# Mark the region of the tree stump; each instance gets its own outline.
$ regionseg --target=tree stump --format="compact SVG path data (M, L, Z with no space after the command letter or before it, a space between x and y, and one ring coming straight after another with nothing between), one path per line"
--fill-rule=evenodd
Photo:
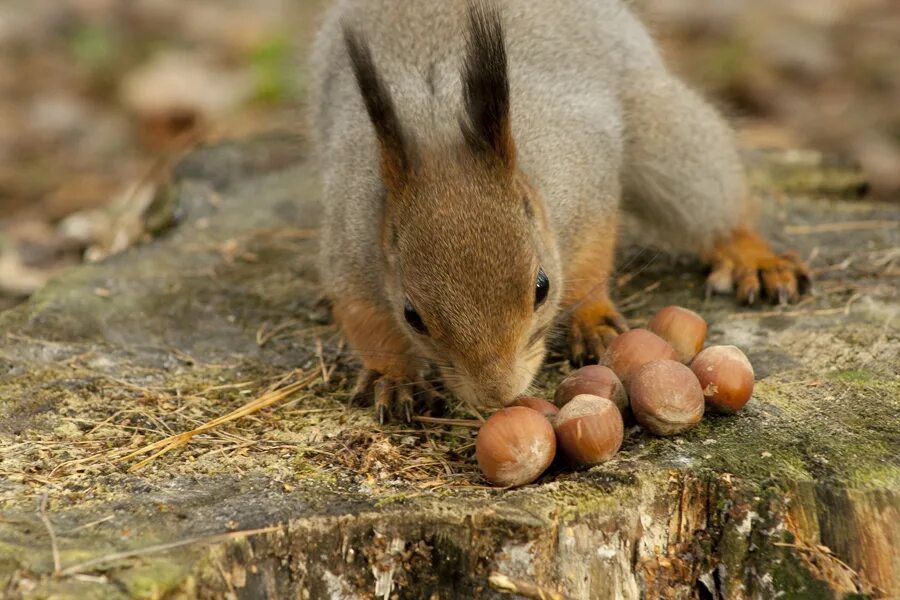
M623 250L615 295L632 323L640 324L662 306L676 303L701 312L710 323L710 343L732 343L746 350L758 373L754 397L742 414L709 417L683 437L656 439L632 426L617 458L590 470L555 464L536 484L513 490L490 489L480 477L473 456L474 427L429 424L375 426L370 408L349 405L354 364L318 302L314 259L319 201L304 141L274 135L201 149L181 162L157 205L175 219L158 237L109 260L73 269L0 319L0 595L11 598L505 598L510 592L566 599L900 597L900 397L898 319L900 208L852 198L860 178L820 163L794 172L786 154L748 153L762 203L764 227L779 247L794 246L817 270L817 294L794 307L745 308L724 297L704 301L701 265L645 251ZM265 409L207 430L145 464L126 454L154 441L206 424L270 390L293 383L294 393ZM552 355L538 385L549 395L568 367ZM820 182L854 181L843 198L821 193Z

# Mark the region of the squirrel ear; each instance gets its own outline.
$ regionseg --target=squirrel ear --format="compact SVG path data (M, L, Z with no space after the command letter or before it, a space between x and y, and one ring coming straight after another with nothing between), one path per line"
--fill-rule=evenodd
M469 5L469 28L467 52L463 72L463 87L466 115L461 125L465 141L472 150L478 152L491 152L501 159L511 169L515 163L516 150L512 135L510 116L510 89L508 77L508 63L501 17L496 7L487 8L480 0Z
M381 152L382 171L387 186L396 188L404 183L412 169L411 158L411 148L400 124L390 92L376 69L368 43L345 25L343 29L345 42L353 71L369 117L375 129Z

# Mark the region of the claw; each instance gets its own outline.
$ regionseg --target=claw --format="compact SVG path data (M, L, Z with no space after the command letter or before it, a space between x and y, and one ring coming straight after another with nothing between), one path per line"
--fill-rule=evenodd
M736 294L738 299L749 305L753 305L759 297L760 293L760 283L759 274L756 269L746 268L742 268L734 273L737 284L737 289Z
M393 417L401 419L410 424L416 411L414 398L419 386L414 386L406 377L389 376L370 370L360 374L359 380L371 387L374 398L373 406L375 419L379 424L384 425Z
M376 420L379 425L385 425L387 421L387 407L382 404L375 404L375 412Z
M606 349L617 336L629 329L627 322L608 299L604 299L589 306L582 312L573 315L570 331L570 361L573 367L579 368L588 364L595 363L602 359Z
M753 306L761 297L779 305L796 301L801 294L808 293L811 285L811 272L796 252L773 253L765 239L753 230L734 230L730 237L719 242L711 253L710 258L713 268L707 279L706 295L708 299L713 293L727 293L734 291L739 301Z
M374 406L376 418L379 424L383 425L390 420L390 412L395 393L395 382L390 378L386 376L382 376L376 383L374 392L375 398Z
M780 286L777 290L777 302L779 306L787 305L789 301L790 297L790 293L788 289L784 286Z
M406 423L411 423L413 415L413 397L409 385L399 385L394 391L395 396L394 400L395 404L400 410L402 417Z
M571 361L574 367L579 367L583 366L585 361L586 349L582 333L578 327L573 325L571 333L570 347Z
M629 330L627 322L623 316L617 313L614 313L606 316L604 320L607 325L614 329L616 334L625 332ZM615 335L612 336L614 339Z
M352 404L361 404L372 395L375 383L381 375L377 372L369 369L362 369L359 373L352 392L350 400Z
M588 364L597 360L602 353L605 347L597 330L589 331L585 341L585 347L584 362Z
M707 278L706 289L706 295L707 299L716 294L728 294L732 292L734 288L734 281L733 276L734 266L732 262L726 259L715 265Z
M809 294L812 290L812 275L810 269L795 252L790 252L781 256L786 260L791 263L797 283L799 294Z
M446 399L428 382L426 381L421 384L419 394L422 398L420 403L421 411L432 416L439 416L443 414L446 407Z
M622 323L626 329L624 331L611 327L602 326L597 328L591 337L590 359L595 362L601 360L605 353L606 349L619 334L627 330L627 324L622 319Z

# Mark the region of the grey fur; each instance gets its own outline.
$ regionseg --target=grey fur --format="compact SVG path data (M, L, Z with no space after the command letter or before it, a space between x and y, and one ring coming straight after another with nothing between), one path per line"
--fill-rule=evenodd
M744 208L744 179L729 129L715 111L666 71L648 32L620 0L495 0L503 18L509 62L513 132L519 166L545 203L561 268L579 241L572 237L581 224L614 219L621 207L641 221L643 243L701 254L740 223ZM341 27L350 26L369 43L378 70L391 91L403 128L419 148L449 148L461 142L459 119L464 110L460 75L465 49L468 2L461 0L337 0L328 12L316 42L312 63L314 77L311 118L322 164L325 206L320 267L326 293L333 297L365 297L389 307L397 304L386 281L380 234L385 193L380 171L376 139L349 66Z

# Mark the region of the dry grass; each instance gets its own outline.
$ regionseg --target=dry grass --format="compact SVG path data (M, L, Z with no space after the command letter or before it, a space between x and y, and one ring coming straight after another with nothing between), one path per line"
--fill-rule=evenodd
M295 373L291 372L255 399L227 415L209 421L189 431L176 434L144 446L115 460L120 461L128 461L141 455L155 451L152 455L131 466L128 471L133 472L139 470L152 462L157 458L170 451L189 443L192 438L199 434L221 425L253 414L268 407L283 401L295 393L307 387L319 376L315 373L304 375L298 380L288 384L286 381L294 377Z
M350 471L373 487L429 490L480 485L474 461L474 436L478 420L417 416L414 428L397 424L373 428L370 407L348 406L351 371L339 352L341 345L330 325L301 328L299 320L273 325L266 325L258 340L263 345L282 335L308 340L313 337L317 349L312 367L281 372L265 372L255 377L228 382L220 364L211 366L194 361L187 363L190 380L160 377L155 381L136 383L133 374L117 377L91 371L80 359L67 363L68 377L92 383L89 394L77 389L60 400L52 429L34 431L28 440L0 439L0 473L12 486L0 489L0 506L13 507L34 500L22 487L38 495L47 495L56 506L103 499L96 478L139 472L146 481L166 480L183 475L239 474L265 470L289 488L307 476L330 478ZM222 384L208 385L214 379L226 380ZM320 334L333 334L323 342Z

